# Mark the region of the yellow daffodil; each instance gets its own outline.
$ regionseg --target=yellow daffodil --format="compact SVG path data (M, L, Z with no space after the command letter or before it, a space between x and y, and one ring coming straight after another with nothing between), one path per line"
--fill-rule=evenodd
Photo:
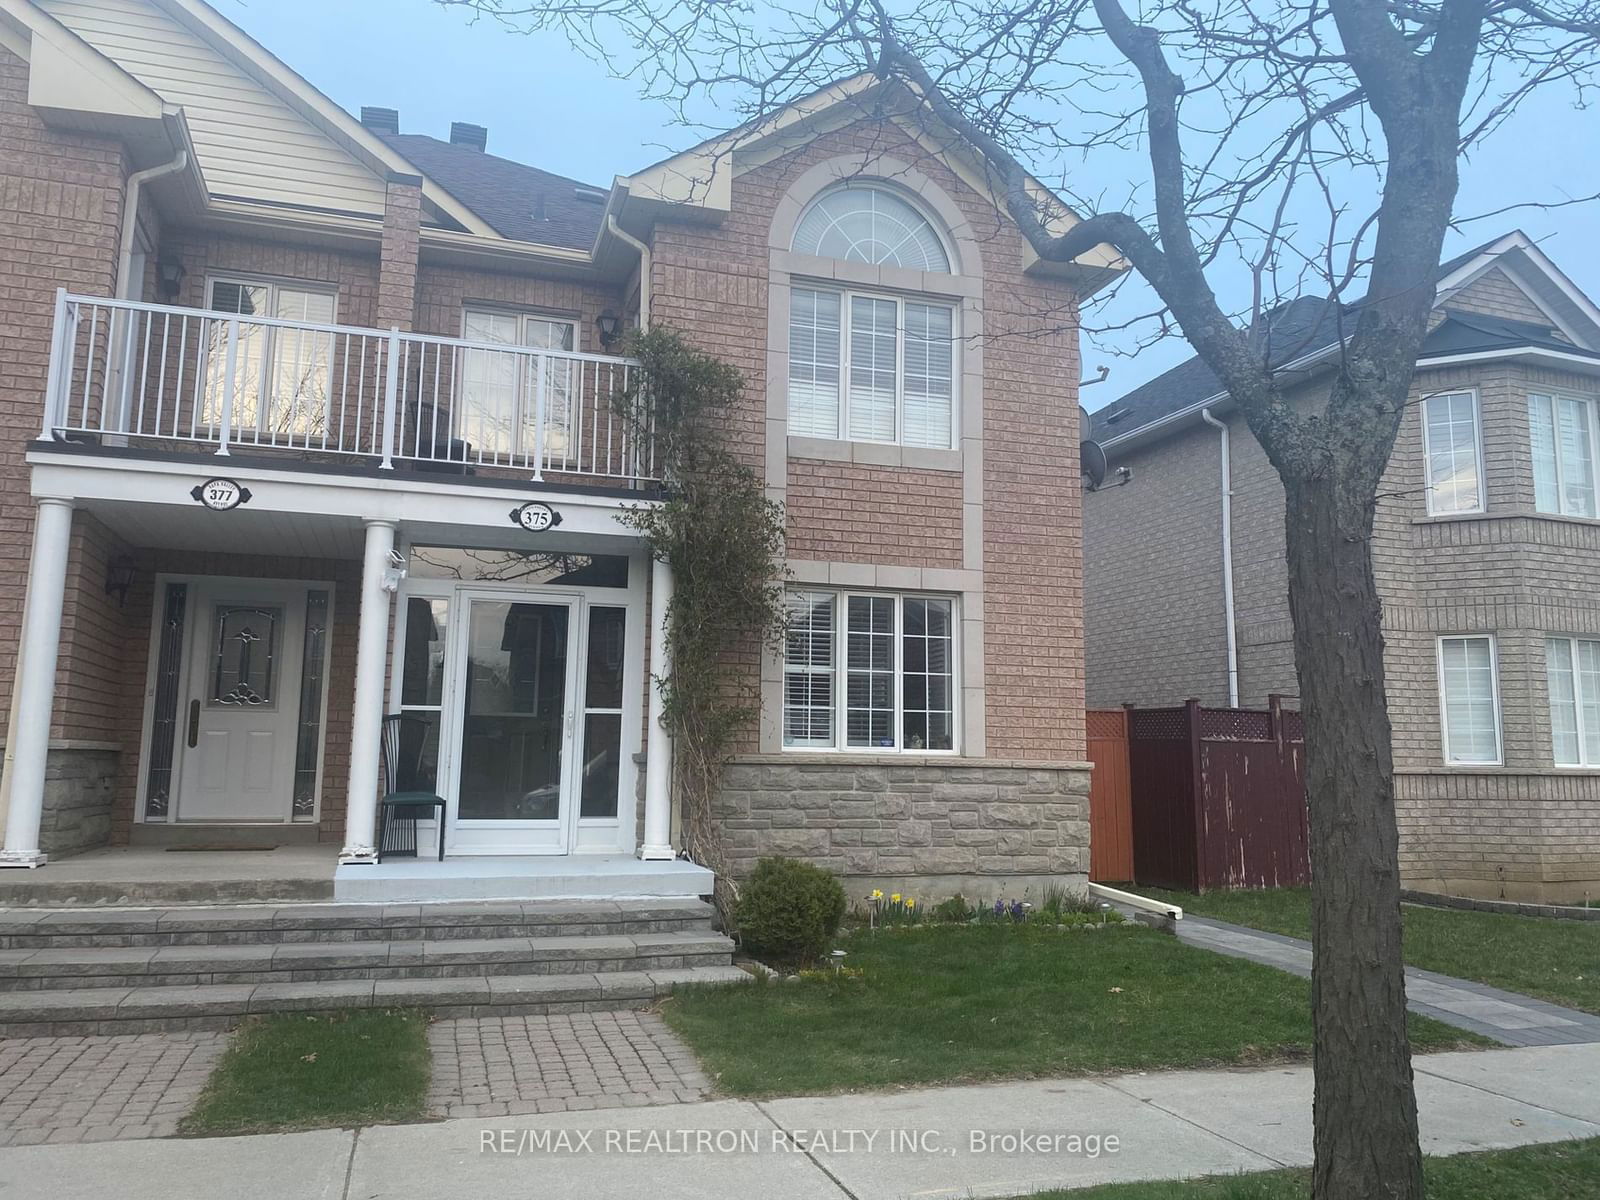
M891 895L891 901L898 904L901 900L901 896L898 892Z
M877 900L882 899L883 895L881 890L875 889L871 894L871 899Z
M912 908L915 906L915 902L914 898L907 898L905 903L907 908Z

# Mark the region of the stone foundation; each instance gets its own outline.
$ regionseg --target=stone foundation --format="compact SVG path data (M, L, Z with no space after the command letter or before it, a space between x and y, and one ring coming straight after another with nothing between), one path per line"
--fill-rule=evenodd
M104 743L52 743L48 752L39 847L52 859L108 845L111 839L113 802L120 750Z
M842 877L853 902L875 888L915 895L920 902L934 903L958 892L974 903L1039 894L1048 885L1082 890L1087 883L1089 764L970 759L908 761L903 758L778 755L740 758L726 768L719 803L728 862L736 876L747 874L761 856L782 855L810 860Z

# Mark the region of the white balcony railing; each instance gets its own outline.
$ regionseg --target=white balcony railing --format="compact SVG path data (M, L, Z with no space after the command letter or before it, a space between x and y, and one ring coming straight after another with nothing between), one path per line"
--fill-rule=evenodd
M42 432L45 439L94 440L107 445L201 446L220 456L239 449L353 456L374 460L382 467L435 464L526 472L539 481L548 473L634 483L655 479L651 448L638 443L614 409L613 397L628 384L636 363L622 358L73 295L58 292Z

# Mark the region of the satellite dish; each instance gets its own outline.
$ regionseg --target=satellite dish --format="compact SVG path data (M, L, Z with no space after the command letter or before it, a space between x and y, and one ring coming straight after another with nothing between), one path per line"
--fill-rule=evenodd
M1087 490L1094 491L1104 483L1108 469L1108 461L1104 449L1097 441L1085 440L1080 443L1080 458L1082 478Z

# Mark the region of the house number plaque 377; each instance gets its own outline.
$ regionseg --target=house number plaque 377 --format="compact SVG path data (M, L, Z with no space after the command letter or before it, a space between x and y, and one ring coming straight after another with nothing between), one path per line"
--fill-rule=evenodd
M223 478L212 478L194 487L189 494L205 507L214 511L227 511L251 500L251 491L233 479Z

